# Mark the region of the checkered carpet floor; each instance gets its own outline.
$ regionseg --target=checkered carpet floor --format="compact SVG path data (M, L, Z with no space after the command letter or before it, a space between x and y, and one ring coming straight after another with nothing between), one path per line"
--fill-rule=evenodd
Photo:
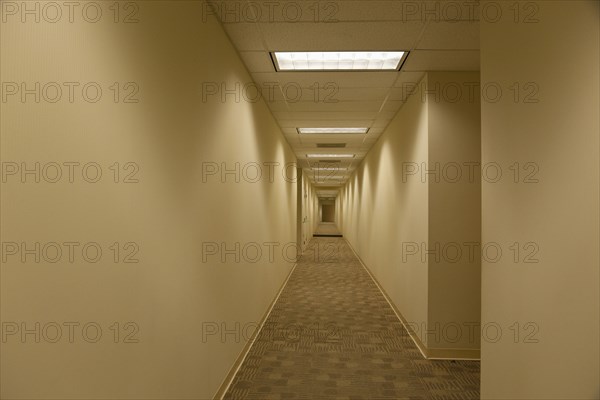
M302 257L224 397L228 400L240 399L257 400L282 399L479 399L479 362L425 360L414 344L380 291L343 238L313 238L308 249Z

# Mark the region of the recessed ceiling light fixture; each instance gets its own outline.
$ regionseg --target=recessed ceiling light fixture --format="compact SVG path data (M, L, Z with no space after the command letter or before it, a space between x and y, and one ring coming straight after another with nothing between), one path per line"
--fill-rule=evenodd
M340 52L273 52L271 53L274 64L277 71L363 71L367 70L390 71L399 70L408 53L404 51L342 51Z
M314 153L305 155L309 158L354 158L356 154L323 154L319 153L315 154Z
M319 171L347 171L348 169L349 168L341 167L313 167L312 170Z
M366 134L370 128L367 127L358 127L336 128L320 128L322 127L314 128L298 127L296 131L300 134Z

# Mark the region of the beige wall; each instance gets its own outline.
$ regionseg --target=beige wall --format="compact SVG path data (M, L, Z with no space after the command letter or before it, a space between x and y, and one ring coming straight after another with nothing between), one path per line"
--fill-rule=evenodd
M478 357L479 336L476 332L480 313L480 259L467 257L468 243L478 244L480 240L480 185L478 175L469 180L465 163L480 163L479 99L477 95L469 96L467 92L454 94L448 88L452 86L464 89L475 86L479 80L478 73L464 73L430 72L417 84L414 92L359 167L342 192L342 231L359 255L374 274L424 346L429 357ZM452 173L452 165L458 165L458 176ZM463 253L451 253L455 247Z
M482 267L482 324L499 324L505 333L495 342L485 339L482 344L482 369L481 392L484 399L596 399L600 397L599 340L599 116L599 3L595 1L537 1L536 23L514 23L511 18L481 24L481 84L499 85L505 94L498 102L482 101L482 163L496 162L503 167L507 178L496 183L484 182L482 190L482 236L484 242L495 242L504 246L506 256L496 262L484 261ZM521 175L515 184L513 171L505 169L516 162L520 163ZM522 252L515 263L514 252L505 247L518 242ZM519 82L521 96L515 101L514 92L508 88ZM536 263L523 262L528 254ZM527 169L523 168L527 162L536 163ZM524 183L528 173L534 174Z
M303 197L302 208L303 212L302 237L302 249L306 248L312 238L317 222L318 224L317 213L317 209L316 205L318 202L314 187L311 183L307 175L311 172L304 171L302 177Z
M28 95L24 104L16 94L1 104L1 155L5 172L24 161L30 168L38 161L43 174L38 184L30 174L22 184L20 175L7 175L1 191L3 262L1 270L1 311L4 333L23 322L30 329L40 322L40 343L34 343L35 335L8 335L1 345L1 397L18 399L43 398L140 398L187 399L212 398L255 325L260 320L294 263L282 257L281 246L296 242L296 184L282 178L283 165L296 160L264 103L229 97L223 103L218 95L202 100L203 82L226 82L229 89L251 80L218 23L214 21L202 22L202 3L189 1L139 2L139 23L113 23L110 2L97 2L104 8L101 21L20 22L17 15L1 26L1 74L3 82L83 82L99 82L104 96L94 104L81 99L80 85L71 104L66 96L54 103ZM251 162L277 162L271 183L263 166L263 178L254 184L251 168L235 183L231 174L223 184L218 175L202 177L205 162L226 163L229 168ZM65 253L56 263L34 260L35 254L26 256L25 262L12 253L11 242L31 247L50 243L79 242L73 264ZM251 262L252 255L242 253L238 264L232 254L222 263L218 255L203 257L203 244L207 242L224 243L230 248L256 241L265 252L257 262ZM103 174L99 183L87 183L81 176L81 166L75 170L74 183L69 183L67 166L59 183L48 183L53 177L52 162L98 163ZM83 260L80 246L95 241L104 253L96 264ZM104 331L98 343L87 343L80 330L87 323L96 323ZM125 81L139 85L138 103L123 103ZM138 246L137 263L123 263L124 256L135 248L121 248L129 241ZM127 162L139 166L138 183L123 183L126 174L134 170ZM221 338L220 332L202 337L210 326L235 331ZM55 334L52 322L62 326L63 336L57 343L50 343ZM113 102L112 83L121 82L120 102ZM272 262L263 242L278 242ZM110 166L119 161L121 173L116 184ZM140 330L132 337L140 343L122 343L136 325ZM68 322L80 323L70 344ZM111 244L118 241L121 251L115 264ZM120 323L118 343L114 342L114 322ZM47 247L46 259L54 257L53 247ZM95 330L91 327L86 338L94 338ZM121 17L132 11L121 9Z
M417 93L411 96L350 178L348 183L341 192L342 214L341 232L384 288L406 320L420 326L427 323L428 307L428 269L426 264L421 263L420 258L413 257L402 263L402 243L414 242L419 243L428 241L428 186L417 179L402 182L402 164L406 162L422 163L427 161L428 147L428 112L426 103L421 102L420 84Z
M480 320L481 261L479 250L481 239L481 188L479 166L481 161L480 150L480 101L477 90L479 79L479 72L428 72L427 79L429 93L426 97L429 117L428 168L431 172L425 179L429 186L429 239L428 248L435 253L428 256L429 276L428 284L429 302L429 328L439 335L427 335L428 349L456 348L461 349L480 349L480 334L472 335ZM467 352L463 355L477 357L477 353ZM420 170L423 179L423 165Z
M342 207L342 203L340 194L338 192L338 194L335 198L335 219L336 225L339 231L340 228L339 228L342 224L343 223L342 218L343 213L341 209Z

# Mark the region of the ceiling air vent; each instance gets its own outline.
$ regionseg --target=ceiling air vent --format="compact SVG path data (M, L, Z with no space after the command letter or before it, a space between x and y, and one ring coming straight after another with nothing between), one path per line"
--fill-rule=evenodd
M315 145L319 148L342 148L346 147L346 143L318 143Z

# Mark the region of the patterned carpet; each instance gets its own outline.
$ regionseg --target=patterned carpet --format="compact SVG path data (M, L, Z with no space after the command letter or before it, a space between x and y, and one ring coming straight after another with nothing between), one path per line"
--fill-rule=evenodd
M242 399L474 399L479 398L479 361L436 361L423 358L378 288L342 238L313 238L307 250L298 264L250 351L236 375L224 398L229 400Z
M320 223L317 227L315 231L315 236L342 236L337 227L335 223L330 223L324 222L326 223Z

